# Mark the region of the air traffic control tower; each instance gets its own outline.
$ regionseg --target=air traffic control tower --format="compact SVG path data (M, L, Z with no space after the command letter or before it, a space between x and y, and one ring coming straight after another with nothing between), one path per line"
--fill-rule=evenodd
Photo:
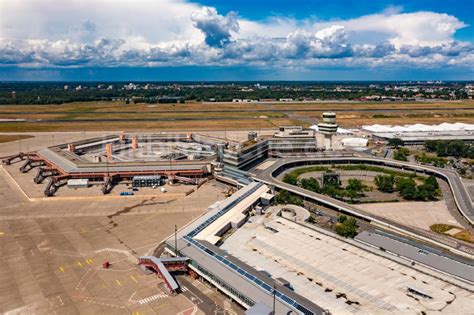
M338 127L337 123L336 122L336 113L332 112L324 112L322 116L323 120L321 120L323 121L318 123L318 131L322 134L324 135L324 148L327 150L332 150L333 146L332 144L332 140L333 136L337 133Z

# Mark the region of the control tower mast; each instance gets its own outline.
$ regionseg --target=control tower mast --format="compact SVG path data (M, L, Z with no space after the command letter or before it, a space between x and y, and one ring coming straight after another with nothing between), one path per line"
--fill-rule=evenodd
M322 122L318 123L318 131L324 135L324 146L326 150L332 150L333 146L332 145L332 138L337 132L338 126L336 122L336 113L332 112L324 112L322 116Z

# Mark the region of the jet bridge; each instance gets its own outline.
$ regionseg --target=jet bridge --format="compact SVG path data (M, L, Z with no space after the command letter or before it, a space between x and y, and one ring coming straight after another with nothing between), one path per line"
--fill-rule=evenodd
M184 257L166 258L158 258L154 256L143 256L138 258L139 262L138 261L139 265L144 266L151 269L159 275L163 280L168 290L168 293L172 295L177 293L179 289L179 285L170 273L170 271L187 271L188 258Z

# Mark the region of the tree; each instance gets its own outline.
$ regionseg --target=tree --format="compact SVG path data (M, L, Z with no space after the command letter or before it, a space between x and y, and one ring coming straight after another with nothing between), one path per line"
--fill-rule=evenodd
M471 144L467 144L460 140L445 141L439 140L426 140L425 143L425 149L429 152L436 152L437 156L440 157L453 156L457 158L463 157L467 157L474 158L474 146Z
M394 156L392 157L396 160L405 161L407 161L407 155L409 154L409 150L405 148L400 148L394 152Z
M425 201L436 200L437 198L437 191L432 185L424 183L416 187L415 199L421 201Z
M354 201L356 198L359 202L361 195L362 194L354 190L342 190L342 197L345 197L350 199L351 203L354 203Z
M292 173L287 173L283 178L283 182L293 185L297 185L298 181L298 176Z
M439 184L434 176L430 176L425 179L424 183L418 186L417 187L415 198L416 200L425 201L437 200L437 198L440 194Z
M389 138L388 145L394 148L397 148L404 145L404 143L402 139L398 138L391 138L390 140Z
M469 148L468 147L463 141L459 140L455 140L450 142L447 144L446 152L448 156L453 156L458 158L464 156L466 156L467 153Z
M438 140L426 140L425 143L425 149L429 152L436 152L439 142Z
M471 159L474 159L474 145L471 145L467 151L467 157Z
M342 223L347 220L347 216L343 215L338 215L336 219L338 221L336 222Z
M365 187L361 180L355 178L351 178L348 180L348 184L346 187L347 190L357 192L361 192Z
M375 183L379 191L385 192L388 193L392 193L394 190L394 177L391 175L377 175L375 178Z
M301 186L305 189L309 190L313 192L319 193L321 189L320 186L319 181L316 179L312 177L310 178L301 180Z
M412 178L398 177L396 181L396 189L403 198L409 200L415 200L417 192L416 188L416 184L414 180Z
M435 176L432 175L430 176L429 177L425 179L425 184L426 184L430 185L436 189L440 188L439 187L439 185Z
M427 164L431 164L437 167L439 167L444 168L448 162L449 161L445 158L441 157L436 157L428 156L424 153L420 154L422 155L416 155L415 157L418 162Z
M335 230L338 235L345 237L354 238L357 234L357 228L358 228L356 219L352 217L347 218L344 216L339 216L338 218L338 222L336 225Z
M345 197L350 198L351 202L354 202L355 199L360 199L361 195L362 197L362 192L366 187L362 182L361 180L354 178L352 178L348 180L348 184L343 192Z
M325 185L322 190L322 193L331 197L336 198L340 197L341 193L341 190L335 185Z

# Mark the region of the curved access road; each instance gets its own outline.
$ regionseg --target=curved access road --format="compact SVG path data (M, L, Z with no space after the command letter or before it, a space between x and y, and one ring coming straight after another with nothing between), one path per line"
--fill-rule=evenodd
M279 188L287 190L308 199L314 200L331 208L349 213L366 220L398 231L431 242L436 241L438 245L452 249L458 249L463 254L468 253L474 256L474 247L468 246L455 240L445 238L439 235L407 227L373 215L351 206L346 203L324 195L315 193L299 187L285 183L276 177L286 170L291 168L312 165L335 164L365 164L389 167L407 171L413 171L418 173L436 176L444 180L448 183L454 198L457 208L464 218L472 225L474 224L474 208L472 202L466 189L458 176L454 171L427 166L419 165L403 162L366 157L328 157L324 158L308 158L278 159L270 168L252 175L254 179Z

